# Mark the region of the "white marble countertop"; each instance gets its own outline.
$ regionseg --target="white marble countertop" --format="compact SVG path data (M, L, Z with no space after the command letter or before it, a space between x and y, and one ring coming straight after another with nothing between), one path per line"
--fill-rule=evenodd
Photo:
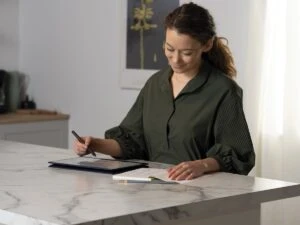
M178 184L156 184L136 183L124 184L113 181L110 174L48 167L48 161L66 158L76 157L72 150L68 150L13 142L4 141L0 140L0 224L32 224L53 225L76 224L84 225L113 224L132 224L151 224L158 221L169 221L184 218L203 213L207 216L222 211L238 210L249 205L255 206L263 202L298 196L300 195L300 185L298 184L281 181L222 173L218 173L201 177L198 181L199 188Z

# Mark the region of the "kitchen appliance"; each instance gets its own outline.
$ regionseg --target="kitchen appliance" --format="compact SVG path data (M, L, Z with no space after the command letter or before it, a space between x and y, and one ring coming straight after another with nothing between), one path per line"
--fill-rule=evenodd
M4 70L0 70L0 113L6 113L8 111L7 104L7 96L6 98L7 92L7 82L9 74L8 72Z

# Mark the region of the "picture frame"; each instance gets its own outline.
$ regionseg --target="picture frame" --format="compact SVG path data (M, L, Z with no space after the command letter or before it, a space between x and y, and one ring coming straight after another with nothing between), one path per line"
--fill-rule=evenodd
M167 60L164 55L163 49L164 33L163 20L167 13L179 6L179 0L171 0L173 1L165 0L156 1L146 0L123 0L119 2L120 28L120 87L124 89L141 89L149 78L153 74L162 69L168 65ZM149 26L142 30L141 29L140 23L132 21L137 21L137 13L141 12L143 9L145 13L148 13L147 21L142 24ZM130 9L127 7L131 6Z

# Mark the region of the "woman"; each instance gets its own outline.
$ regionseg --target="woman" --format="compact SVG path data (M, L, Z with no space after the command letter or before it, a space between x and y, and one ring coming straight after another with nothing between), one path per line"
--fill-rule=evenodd
M242 89L232 80L236 73L231 52L221 38L217 37L213 19L207 10L193 3L189 3L179 7L169 14L165 20L166 39L164 45L164 51L169 63L169 67L151 76L139 94L136 101L120 125L105 132L105 139L88 137L84 138L85 144L76 141L74 146L75 152L79 155L87 154L87 146L97 151L117 158L130 159L142 159L166 163L175 164L168 171L169 178L176 180L192 179L211 172L222 171L241 174L248 174L255 162L255 154L242 106Z

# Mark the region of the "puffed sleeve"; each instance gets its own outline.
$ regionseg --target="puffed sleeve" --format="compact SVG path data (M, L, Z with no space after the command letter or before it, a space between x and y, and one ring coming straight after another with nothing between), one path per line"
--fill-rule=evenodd
M105 132L105 138L109 139L113 139L117 141L121 148L122 154L121 158L126 159L141 159L148 160L148 153L145 145L143 129L143 97L144 89L142 89L137 98L134 104L124 119L119 126L110 129Z
M214 132L215 144L207 151L207 157L215 158L219 163L222 171L247 175L253 167L255 163L255 154L248 127L243 110L242 101L242 89L237 89L227 93L224 97L223 101L221 102L217 111L214 127Z

